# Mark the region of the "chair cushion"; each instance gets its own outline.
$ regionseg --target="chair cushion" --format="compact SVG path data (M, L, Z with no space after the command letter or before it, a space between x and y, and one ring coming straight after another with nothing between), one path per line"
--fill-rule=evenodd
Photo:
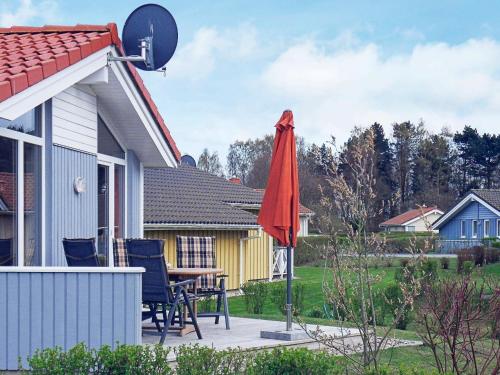
M128 257L125 239L121 238L115 238L113 241L114 267L129 267Z
M182 268L216 268L215 237L176 236L176 243L177 267ZM212 289L216 286L216 275L201 276L198 284L201 291Z

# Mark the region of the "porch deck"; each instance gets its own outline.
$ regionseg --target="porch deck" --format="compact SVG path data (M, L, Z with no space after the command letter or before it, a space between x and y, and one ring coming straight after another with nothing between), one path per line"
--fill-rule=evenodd
M274 331L285 329L285 323L280 321L275 321L243 318L231 317L231 330L226 330L222 319L219 325L215 325L213 318L205 318L199 319L200 328L204 339L198 340L195 333L191 333L185 336L181 337L174 332L168 334L164 345L174 348L187 344L198 344L204 346L212 347L218 350L222 350L230 348L239 348L249 350L254 350L269 349L280 346L297 347L305 347L315 350L322 348L320 344L314 340L309 338L295 341L285 341L270 339L260 338L260 330ZM355 347L361 340L354 330L344 329L343 331L346 342ZM327 326L320 326L323 332L339 337L342 336L342 331L339 327ZM143 333L142 340L143 344L156 344L159 340L159 336L152 335L148 333ZM409 346L422 345L417 341L397 340L389 345L394 346ZM175 361L175 355L172 351L169 356L172 361ZM311 325L309 329L314 329L317 327ZM295 323L293 328L299 328Z

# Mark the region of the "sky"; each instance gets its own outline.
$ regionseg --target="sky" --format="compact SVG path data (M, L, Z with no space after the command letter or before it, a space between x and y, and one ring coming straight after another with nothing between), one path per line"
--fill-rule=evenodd
M168 8L176 20L179 32L179 43L173 58L167 65L166 77L154 72L141 73L180 150L197 158L204 148L218 152L224 164L229 145L236 140L260 137L274 132L274 125L284 109L293 109L297 133L309 142L322 143L334 136L339 144L346 140L354 126L367 126L377 121L389 132L394 122L423 120L430 132L438 132L444 127L457 132L467 123L482 132L500 133L500 1L424 1L381 0L377 1L305 1L171 0L156 2ZM128 14L144 2L139 1L71 0L1 0L0 5L0 26L58 24L96 24L117 23L120 33Z

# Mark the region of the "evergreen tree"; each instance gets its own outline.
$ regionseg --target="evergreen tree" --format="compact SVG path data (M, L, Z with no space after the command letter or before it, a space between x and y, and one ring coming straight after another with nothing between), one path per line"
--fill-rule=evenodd
M400 199L399 208L400 213L401 212L413 207L411 182L414 169L414 164L419 144L426 133L422 121L416 126L410 122L404 122L399 124L395 123L393 126L393 141L392 145L393 149L395 163L396 181Z
M374 174L376 181L376 205L380 213L377 217L378 223L377 221L376 226L381 222L390 217L394 212L392 205L392 200L395 190L395 182L393 179L393 156L391 150L389 141L385 135L384 129L381 124L375 122L371 127L371 131L373 132L374 144L375 167L376 167Z

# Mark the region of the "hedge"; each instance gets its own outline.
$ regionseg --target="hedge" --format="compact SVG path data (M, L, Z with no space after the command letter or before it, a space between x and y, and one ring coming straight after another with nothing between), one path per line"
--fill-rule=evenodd
M322 265L326 255L326 251L331 237L324 235L317 236L299 237L297 240L297 245L294 254L294 262L295 266L312 265ZM412 242L415 238L415 244L417 249L424 250L427 241L433 241L432 237L425 233L420 233L416 234L394 235L388 234L380 234L386 237L386 253L407 253L411 246ZM433 243L431 243L431 249L433 249Z
M159 345L152 346L146 345L119 345L113 352L108 345L97 350L88 348L81 342L66 353L60 347L37 350L33 356L27 359L30 369L21 369L22 372L36 375L41 374L76 374L119 375L124 374L133 375L137 374L162 375L269 375L333 375L346 373L346 362L343 358L333 356L323 351L314 351L304 348L295 349L277 348L270 351L251 352L237 349L230 349L218 351L212 348L197 345L189 346L183 346L173 349ZM377 373L382 374L418 375L430 373L413 368L390 369L386 368ZM172 350L175 352L177 361L173 363L168 360L168 355ZM375 374L370 369L365 374Z

